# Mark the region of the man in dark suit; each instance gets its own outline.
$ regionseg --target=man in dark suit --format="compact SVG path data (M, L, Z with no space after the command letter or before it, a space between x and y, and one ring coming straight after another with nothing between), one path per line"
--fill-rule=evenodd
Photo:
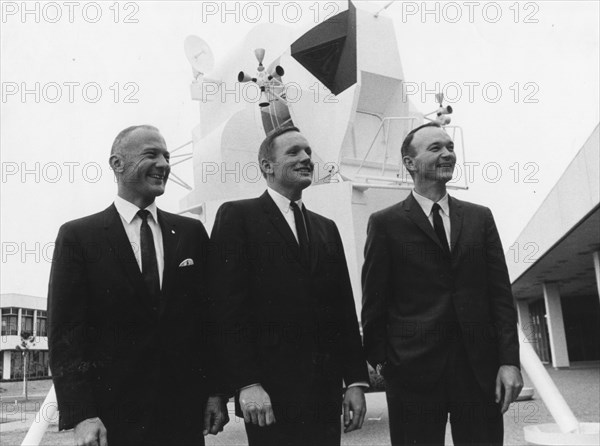
M102 212L66 223L60 228L56 243L49 285L48 303L50 327L49 340L50 362L60 412L59 430L74 428L76 445L203 445L203 433L216 434L228 420L224 400L213 395L215 378L213 354L202 332L207 323L206 292L206 257L208 250L208 236L201 222L157 209L154 198L163 194L170 170L169 157L165 142L157 129L150 126L135 126L123 130L114 141L109 161L118 181L118 194L114 203Z
M249 445L340 445L340 415L343 409L345 433L362 427L366 409L363 388L369 382L349 277L341 239L335 223L306 209L302 203L302 191L311 184L314 165L311 160L311 147L296 127L281 127L269 134L260 146L258 159L269 189L259 198L225 203L219 208L211 236L211 293L220 343L221 361L232 390L237 393L237 414L244 417Z
M445 185L452 177L456 161L452 139L438 124L430 123L410 131L402 146L403 163L413 178L414 190L404 201L372 215L369 221L363 272L363 299L362 320L367 360L381 372L385 379L392 445L443 444L447 419L449 413L454 444L503 444L503 414L522 388L515 309L501 243L490 209L449 197Z

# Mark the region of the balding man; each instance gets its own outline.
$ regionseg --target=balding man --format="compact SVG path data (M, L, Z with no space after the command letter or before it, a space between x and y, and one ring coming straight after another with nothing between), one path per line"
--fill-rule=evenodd
M500 445L503 441L503 414L518 395L523 384L519 368L519 347L513 298L501 243L491 212L488 208L455 199L447 195L446 184L452 177L456 161L453 140L439 124L431 123L415 129L408 134L401 148L402 159L414 182L414 189L404 201L372 215L369 222L363 271L363 300L362 319L365 347L369 362L381 372L385 378L392 445L443 445L447 420L449 414L454 445Z
M215 391L211 352L202 335L206 322L205 268L208 236L201 222L162 211L155 205L155 198L163 194L170 170L169 155L164 139L156 128L144 125L125 128L115 139L109 161L118 182L118 194L113 204L102 212L66 223L61 227L57 238L49 285L48 303L50 323L49 345L50 361L60 414L59 430L74 428L75 445L203 445L203 434L216 434L228 420L221 398L209 396Z

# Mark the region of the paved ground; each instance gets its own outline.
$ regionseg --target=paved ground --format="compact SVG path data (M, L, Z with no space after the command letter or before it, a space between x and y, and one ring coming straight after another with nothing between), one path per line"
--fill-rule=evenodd
M22 383L0 383L1 394L0 429L0 443L4 446L20 445L50 385L50 381L35 381L30 384L29 393L32 400L26 404L22 401ZM568 370L548 370L552 378L579 421L600 422L600 364L596 363L574 367ZM362 430L342 436L342 445L367 445L372 446L389 445L389 433L385 395L381 393L367 394L368 414ZM527 425L553 422L552 418L542 401L535 399L514 404L505 415L505 442L507 446L524 445L523 427ZM217 436L207 438L207 445L222 445L241 446L247 444L242 421L232 416L232 421L226 426L225 431ZM54 422L45 435L41 445L65 446L73 444L71 432L59 433ZM447 435L447 444L452 445L449 429Z

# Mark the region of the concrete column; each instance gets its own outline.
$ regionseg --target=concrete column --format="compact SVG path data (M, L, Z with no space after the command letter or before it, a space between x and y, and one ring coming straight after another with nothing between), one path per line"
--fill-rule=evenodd
M18 308L18 312L17 329L17 336L21 336L20 335L22 331L22 308Z
M554 368L569 367L570 365L567 347L565 330L559 289L557 283L544 283L543 286L544 299L545 303L549 336L550 346L552 354L552 364Z
M600 299L600 251L597 251L593 253L594 266L596 281L598 291L598 295Z
M2 360L3 362L3 368L2 379L6 380L10 379L11 364L10 360L11 356L11 351L4 351Z
M529 303L525 300L516 300L516 304L517 310L518 315L519 325L523 333L526 335L527 339L530 343L535 341L533 334L531 318L529 308Z

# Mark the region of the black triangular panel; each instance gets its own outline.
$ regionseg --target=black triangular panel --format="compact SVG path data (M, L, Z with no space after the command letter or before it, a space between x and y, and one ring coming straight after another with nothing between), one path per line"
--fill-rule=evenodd
M355 84L357 80L356 16L356 10L353 4L349 1L349 9L334 16L310 30L294 42L291 47L291 55L320 81L336 95Z
M331 90L335 82L335 78L342 53L344 43L347 38L343 37L336 40L319 45L294 54L294 58L306 68L318 79Z

